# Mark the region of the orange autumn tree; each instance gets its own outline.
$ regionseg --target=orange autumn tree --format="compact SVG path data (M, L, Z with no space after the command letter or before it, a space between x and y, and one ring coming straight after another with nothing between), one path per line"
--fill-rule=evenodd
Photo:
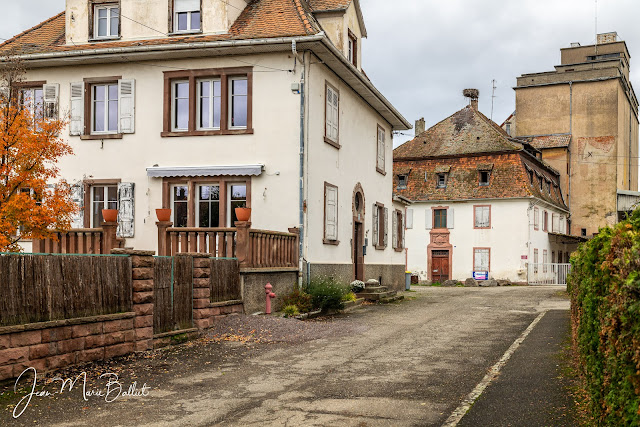
M66 121L58 119L56 111L45 111L45 108L55 108L55 106L46 106L32 95L35 91L23 91L24 70L20 62L6 57L0 64L0 252L20 251L19 239L40 239L52 237L55 231L70 227L71 219L77 208L70 198L70 187L65 181L53 182L58 178L59 170L56 164L61 157L72 154L71 147L59 137Z

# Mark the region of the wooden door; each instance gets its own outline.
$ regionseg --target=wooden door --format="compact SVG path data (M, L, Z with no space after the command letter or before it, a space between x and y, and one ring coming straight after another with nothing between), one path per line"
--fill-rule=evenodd
M431 266L432 273L431 277L433 282L438 282L442 283L444 281L449 280L450 265L449 260L449 251L433 251L432 255Z
M362 223L358 222L354 222L354 236L353 240L354 244L354 255L353 253L354 266L355 280L359 280L364 281L364 250L363 246L364 242L363 229Z

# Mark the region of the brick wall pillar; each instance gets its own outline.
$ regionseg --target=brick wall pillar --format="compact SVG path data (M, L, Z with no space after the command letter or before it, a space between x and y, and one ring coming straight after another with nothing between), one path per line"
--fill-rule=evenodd
M134 319L135 343L135 351L143 351L153 349L153 322L154 300L154 268L155 264L154 251L148 251L121 249L115 249L111 251L114 254L125 254L130 256L132 261L133 309L136 315Z
M213 324L213 308L210 307L210 298L211 294L210 285L210 274L211 260L209 254L193 254L193 317L194 327L201 329L210 328Z

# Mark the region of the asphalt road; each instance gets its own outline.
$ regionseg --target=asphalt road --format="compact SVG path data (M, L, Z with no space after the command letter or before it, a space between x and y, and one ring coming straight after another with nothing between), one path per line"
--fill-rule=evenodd
M333 332L295 342L232 342L198 343L151 356L122 361L126 368L121 374L121 381L131 381L134 375L139 385L145 382L151 387L148 396L124 398L108 403L96 397L84 402L78 394L36 399L18 420L7 419L8 410L3 411L0 424L57 425L128 425L331 426L425 426L442 424L503 354L541 312L552 309L568 310L569 304L560 287L452 288L418 287L405 302L383 306L366 306L351 313L334 318L325 326ZM312 326L322 330L323 322Z

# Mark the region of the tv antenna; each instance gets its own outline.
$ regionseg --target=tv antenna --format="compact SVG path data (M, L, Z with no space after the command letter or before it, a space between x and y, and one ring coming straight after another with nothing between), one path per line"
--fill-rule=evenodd
M495 94L496 88L496 81L494 78L492 81L492 94L491 111L491 115L490 117L492 121L493 119L494 103L494 99L496 98Z
M598 49L598 0L595 0L595 53L597 57Z

